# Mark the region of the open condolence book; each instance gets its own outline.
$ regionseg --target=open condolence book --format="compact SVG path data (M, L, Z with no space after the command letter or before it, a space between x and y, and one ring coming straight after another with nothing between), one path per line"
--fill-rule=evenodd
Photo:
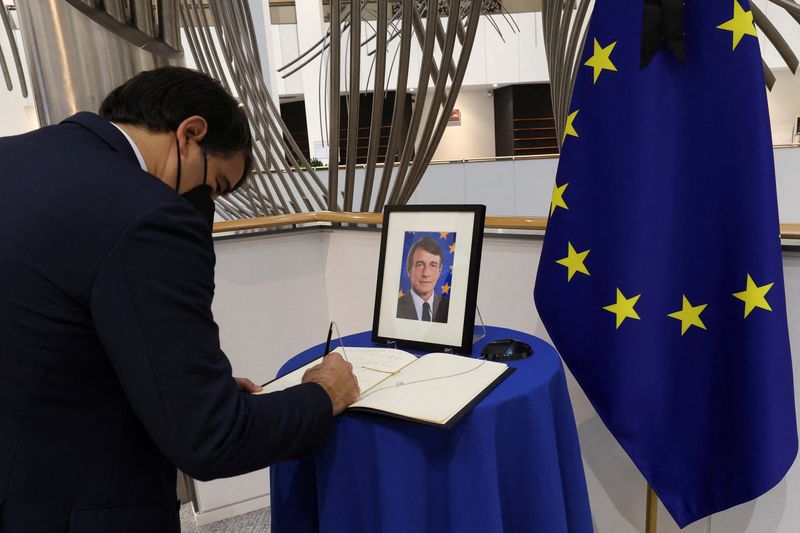
M348 347L334 350L351 363L361 389L361 396L347 409L376 413L443 427L449 428L514 370L505 364L442 353L430 353L418 358L404 351L385 348L368 348ZM261 394L279 391L301 383L302 377L306 370L319 363L318 359L265 385Z

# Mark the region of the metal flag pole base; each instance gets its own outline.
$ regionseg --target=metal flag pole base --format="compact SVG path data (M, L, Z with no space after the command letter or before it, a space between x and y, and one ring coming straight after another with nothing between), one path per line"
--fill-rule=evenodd
M647 486L645 533L657 533L657 516L658 498L653 489L648 483Z

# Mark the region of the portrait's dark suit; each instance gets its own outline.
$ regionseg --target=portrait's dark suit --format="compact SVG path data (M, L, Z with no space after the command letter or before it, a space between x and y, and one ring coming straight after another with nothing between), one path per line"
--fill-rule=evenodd
M401 318L415 320L419 320L410 291L398 299L397 318ZM440 295L436 295L432 312L432 322L445 323L447 322L449 307L449 299Z
M176 466L199 480L236 475L264 467L273 462L317 450L326 442L332 420L332 404L323 389L313 382L271 395L254 396L237 391L228 359L220 349L218 331L211 312L215 255L208 227L201 215L164 183L141 169L127 140L113 125L90 113L80 113L61 124L20 136L0 139L0 274L0 532L179 532L176 504Z

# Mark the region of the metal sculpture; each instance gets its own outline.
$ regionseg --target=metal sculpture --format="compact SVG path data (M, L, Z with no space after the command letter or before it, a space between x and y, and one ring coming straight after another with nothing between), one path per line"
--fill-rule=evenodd
M320 65L320 94L325 94L327 100L328 72L329 51L331 43L330 27L324 36L313 45L278 70L285 80L318 58L324 59ZM387 26L392 27L382 47L376 44L376 48L368 53L373 59L365 89L369 88L369 80L378 56L384 55L388 44L401 36L403 26L401 23L403 11L403 2L393 2L391 8L392 16L387 25L380 25L377 30L373 28L372 34L359 44L362 48L375 39L385 34ZM414 0L406 10L414 14L410 24L406 24L405 27L413 26L420 49L424 44L424 28L421 21L428 14L427 0ZM521 29L500 0L481 0L481 15L500 14L508 24L512 33L518 33ZM342 36L351 28L350 4L343 6L340 18ZM368 0L360 0L361 11L376 16L379 23L383 17L373 10L368 9L369 4ZM438 15L447 15L449 7L447 0L438 0ZM486 19L505 43L503 32L490 16ZM472 0L461 3L460 16L465 19ZM328 101L319 101L322 118L329 114ZM444 31L441 25L437 30L437 41L440 47L444 40ZM464 43L465 31L462 25L456 28L459 42ZM434 84L438 76L438 66L434 63L431 67L431 79ZM389 68L388 77L390 78L400 48L398 48ZM454 68L451 63L448 73L452 81L454 74ZM382 50L384 54L376 54ZM378 2L379 8L383 2ZM325 89L321 90L324 83Z
M45 9L20 0L25 39L33 53L32 70L41 77L33 80L40 123L50 124L79 109L95 109L104 93L142 69L181 61L177 24L184 28L188 46L198 68L219 80L231 92L238 95L251 122L255 140L254 157L258 167L246 187L217 201L217 213L227 220L296 212L339 209L339 128L340 66L343 60L349 65L346 97L349 104L346 155L342 163L344 187L342 209L353 210L360 192L360 209L381 210L385 202L405 203L414 192L441 138L464 76L481 12L505 13L499 0L436 0L406 0L394 3L391 19L388 2L378 2L376 27L365 41L361 37L362 20L369 2L356 0L343 9L339 0L331 0L331 29L317 44L281 69L288 76L326 53L325 83L329 101L326 124L330 149L327 185L320 179L294 141L268 91L261 72L252 19L247 0L107 0L67 0ZM95 69L100 80L54 95L59 86L46 75L61 75L74 61L50 64L58 54L38 53L39 38L62 34L59 22L68 18L72 27L78 12L105 29L99 32L136 49L134 54L148 54L146 60L125 60L134 70ZM380 120L389 77L397 67L396 93L407 94L413 35L424 54L415 89L418 97L407 133L399 127L407 110L405 98L395 98L393 113L395 127L390 130L387 161L378 179ZM374 39L376 43L369 74L374 95L363 191L355 191L361 60L361 48ZM0 11L9 34L21 84L25 87L24 74L5 8ZM91 48L90 38L75 32L68 37L80 54ZM387 70L386 43L399 38L399 62L392 61ZM0 56L7 87L11 88L10 75L4 56ZM435 86L426 112L428 80ZM453 58L457 38L461 46L457 61ZM445 30L440 14L450 16ZM342 55L342 36L349 37ZM436 49L442 56L438 64L434 59ZM57 28L48 33L46 22Z
M375 73L371 88L373 93L367 161L364 167L364 187L361 192L360 209L380 211L385 203L405 203L413 194L441 139L464 77L480 14L501 13L508 21L512 32L520 31L499 0L436 1L436 9L430 9L427 0L409 0L392 3L390 18L387 2L378 2L375 27L369 37L361 40L360 22L368 4L365 0L342 7L338 0L332 0L330 28L340 28L339 32L328 30L320 40L278 70L285 79L319 58L321 71L320 80L326 96L320 104L322 117L329 117L326 124L329 158L328 209L339 209L336 193L339 187L339 94L343 36L350 35L345 56L349 56L348 125L356 123L359 109L360 49L376 39L376 45L367 80ZM388 79L392 74L398 55L396 95L385 161L378 186L376 198L372 201L378 166L378 141L381 130L380 120ZM349 211L355 207L356 128L348 127L342 208ZM417 96L408 130L404 135L401 128L406 102L401 96L407 93L411 49L414 35L422 53L418 82L413 90ZM399 38L400 43L387 71L388 43ZM426 114L428 79L435 88ZM462 47L456 63L453 58L456 37ZM440 15L449 15L446 30ZM434 52L437 48L442 59L437 63ZM393 163L396 159L398 164L396 174Z
M21 90L23 97L28 97L28 89L18 47L15 36L13 32L13 27L9 10L11 6L6 6L4 2L0 0L0 18L4 27L9 44ZM13 86L10 69L6 60L2 47L0 47L0 70L2 70L6 86L9 91L13 90Z
M439 1L436 9L429 10L427 1L404 0L390 20L387 2L378 2L376 28L366 40L361 38L361 24L367 1L359 0L343 8L338 0L332 0L330 28L322 39L279 70L288 77L327 53L327 61L320 63L325 72L320 78L325 87L329 160L327 187L320 179L292 139L270 97L261 75L249 9L244 0L208 1L208 17L200 0L179 0L180 12L191 52L199 68L227 84L231 78L257 133L256 160L260 168L249 186L218 201L218 213L227 219L316 210L354 210L360 192L360 209L380 211L386 202L405 203L414 192L441 139L465 74L480 14L486 3L463 0L445 3L450 16L446 31L438 14L445 6ZM404 135L400 128L406 105L404 98L396 98L386 157L374 205L371 201L375 186L382 112L387 80L386 58L387 44L393 38L400 38L396 93L402 95L407 93L412 38L415 34L423 54L416 90L418 96L410 126ZM355 191L361 62L361 48L375 39L373 95L368 150L363 190ZM341 68L343 60L348 66L348 127L344 162L340 163L340 124ZM428 111L424 114L429 79L436 85ZM462 46L457 63L452 60L456 37ZM442 56L441 65L433 59L437 43ZM341 207L339 202L340 176L344 179ZM399 160L396 174L392 161ZM212 28L216 29L216 42L212 37ZM344 55L342 39L347 38Z
M331 25L323 38L278 70L286 78L320 58L321 130L327 132L329 166L326 184L312 167L286 127L264 81L248 0L69 0L45 4L18 0L35 95L41 124L50 124L78 108L96 108L101 96L138 71L158 65L182 62L178 25L184 28L189 50L198 68L219 80L240 99L254 129L256 171L246 187L217 201L217 213L226 220L318 210L380 211L386 203L407 203L417 188L441 140L465 74L481 14L502 14L512 32L520 31L501 0L404 0L378 3L375 11L367 0L330 0ZM585 41L591 0L543 0L544 33L557 135L560 144L569 108L569 101ZM80 57L58 63L58 54L38 53L42 41L57 33L65 50L59 19L70 17L70 28L77 12L103 27L103 31L116 40L105 55L126 54L125 68L103 68L101 61L91 70L98 79L82 80L74 73L68 74L84 87L66 92L48 77L65 75L59 69L71 68L67 63L89 64L95 57L86 57L87 50L103 48L79 32L67 37L73 39ZM363 189L356 191L359 97L362 89L373 92ZM751 4L755 24L774 45L791 71L796 72L799 60L762 11ZM392 75L396 72L395 95L385 161L381 169L379 151L384 103ZM23 95L28 91L8 8L0 2L0 14ZM345 158L340 164L340 96L348 102ZM411 48L415 42L423 54L415 86L409 86ZM376 48L367 54L370 62L366 86L360 87L361 49L373 40ZM800 23L800 7L795 0L769 0L791 14ZM0 63L7 89L13 89L11 68L1 47ZM408 114L405 96L410 90L418 95L405 132L402 118ZM367 23L367 35L362 37L362 22L366 14L375 15L375 25ZM389 42L400 40L391 62L387 56ZM764 64L767 86L771 88L776 78ZM348 66L345 92L339 70L343 63ZM502 30L491 16L487 22L502 36Z
M97 109L101 100L108 92L139 72L163 65L182 63L183 57L179 44L179 31L172 0L107 0L101 4L92 0L39 1L21 0L14 5L26 52L31 87L34 94L38 118L41 125L53 124L80 110ZM25 74L20 61L15 36L11 30L9 11L0 1L0 11L15 60L22 90L26 93Z
M326 208L327 189L300 150L285 124L264 82L251 14L246 0L212 0L205 4L199 0L178 0L178 9L189 47L199 69L219 80L231 94L237 94L254 130L254 157L257 167L247 185L240 190L217 200L217 213L225 219L233 219L321 210Z

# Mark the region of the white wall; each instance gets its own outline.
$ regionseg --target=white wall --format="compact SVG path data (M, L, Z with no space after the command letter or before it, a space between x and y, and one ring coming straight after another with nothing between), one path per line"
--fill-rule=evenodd
M487 206L487 213L493 215L548 216L553 185L559 160L554 158L440 164L430 165L409 203L481 203ZM774 148L779 215L782 223L800 223L800 147ZM356 169L354 206L360 204L358 193L363 187L364 169ZM317 173L322 181L327 183L327 170L321 170ZM341 199L344 189L344 174L342 171L339 182ZM379 175L373 193L373 201L377 193Z
M793 142L793 134L796 118L800 116L800 75L793 75L788 68L773 69L776 78L776 82L772 90L767 92L770 111L772 138L774 144L787 144Z
M0 137L16 135L31 131L38 127L38 121L34 106L21 96L16 86L14 92L0 92ZM5 88L0 88L0 91L5 91Z
M755 4L764 13L780 34L787 42L797 55L800 50L800 24L796 21L781 7L772 3L771 0L750 0L750 5ZM775 48L768 40L763 32L759 30L759 42L765 62L771 69L782 68L786 68L786 64L780 56Z
M448 124L433 159L438 161L485 158L495 157L494 100L491 89L468 89L460 91L454 108L461 111L461 123ZM430 101L433 96L434 91L429 89L423 111L423 116L427 116L431 109ZM442 113L440 107L437 113Z
M28 97L22 97L21 86L11 52L11 48L7 38L5 29L0 31L0 46L11 74L13 90L8 92L5 81L0 81L0 137L21 134L39 127L32 95L32 89L27 70L26 57L19 31L15 29L14 33L20 54L28 89Z

